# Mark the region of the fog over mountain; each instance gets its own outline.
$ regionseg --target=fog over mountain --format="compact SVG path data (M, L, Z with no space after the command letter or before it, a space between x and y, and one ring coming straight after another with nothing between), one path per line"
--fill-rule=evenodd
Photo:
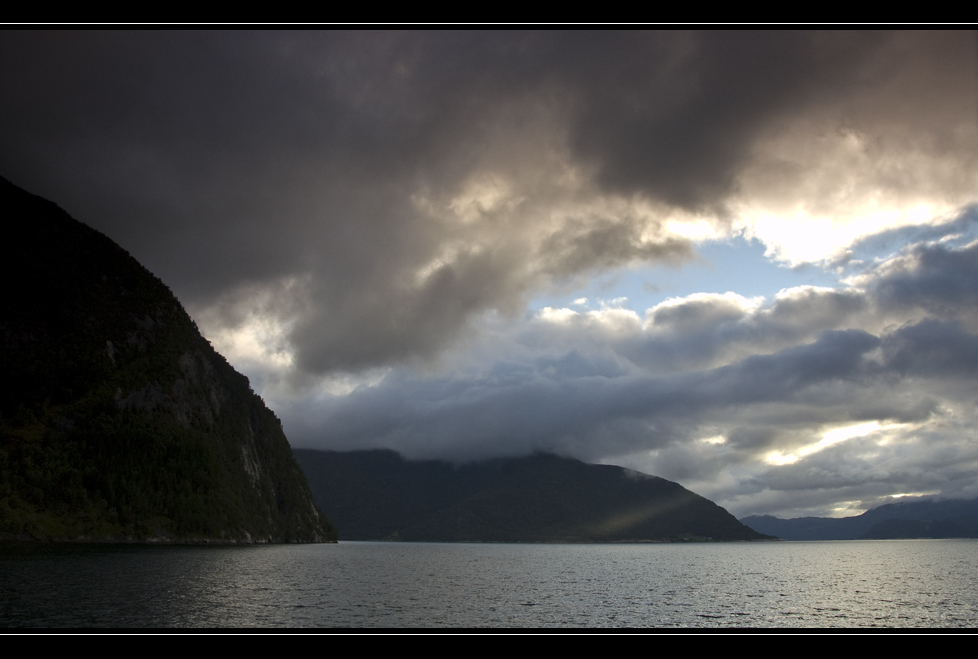
M904 494L978 497L978 303L978 40L971 32L5 32L0 40L0 174L108 235L170 285L205 334L280 416L292 446L336 450L390 448L410 458L468 460L545 452L636 469L678 482L738 515L852 515Z

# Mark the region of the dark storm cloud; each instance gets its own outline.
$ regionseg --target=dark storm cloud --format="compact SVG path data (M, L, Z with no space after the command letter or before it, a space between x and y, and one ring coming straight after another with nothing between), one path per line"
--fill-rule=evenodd
M838 64L859 65L886 37L878 34L826 43L823 34L765 32L722 32L706 34L673 33L650 39L643 34L622 38L612 33L586 44L578 56L575 69L588 72L574 134L574 144L581 153L599 164L601 182L626 191L648 194L685 207L719 204L729 193L758 133L773 119L809 100L804 95L823 96L829 86L842 94L851 81L851 70Z
M559 323L538 323L525 329L518 340L536 349L567 350L587 347L591 349L611 348L636 366L653 373L676 372L709 368L732 363L757 353L771 353L799 343L814 341L823 331L858 326L874 313L873 301L862 290L802 287L781 292L768 306L733 294L699 294L661 304L647 311L644 326L637 315L604 311L576 314Z
M947 318L978 309L978 254L978 240L963 248L950 249L938 244L917 244L907 250L903 256L895 261L872 291L879 304L886 308L896 308L919 307L934 315Z
M3 35L0 170L14 182L57 201L77 217L105 231L161 276L214 331L235 327L256 312L280 321L299 370L315 374L435 357L487 309L518 314L531 292L556 280L639 261L689 259L691 243L664 230L661 218L675 210L708 211L723 221L740 172L758 161L757 145L771 128L800 120L816 135L842 123L902 145L912 132L916 152L964 149L953 120L973 85L960 61L972 46L967 35L863 33L338 32L332 33L12 32ZM933 104L920 100L920 89L942 94Z
M313 423L312 429L292 429L291 437L300 444L396 446L411 456L454 453L455 460L543 450L563 452L590 451L592 457L613 451L661 446L679 438L671 429L698 424L730 407L764 403L803 403L820 406L848 401L852 387L875 374L868 373L861 357L881 344L877 337L853 330L844 332L827 332L813 344L789 348L774 355L754 356L734 365L697 373L660 377L634 374L607 360L591 359L572 353L556 360L538 360L533 364L494 364L485 375L426 380L397 372L375 387L363 388L344 397L312 403L327 423ZM619 446L602 446L602 429L608 424L620 428L630 426L630 433L615 440ZM810 403L798 399L805 396L816 396Z
M927 319L917 324L901 328L888 337L883 347L889 367L904 376L936 377L953 382L962 379L966 380L970 389L974 390L975 381L978 376L978 336L965 332L959 324L942 322L934 319ZM958 387L962 384L955 382Z
M651 369L681 370L706 367L757 352L769 352L814 338L824 330L843 327L868 307L864 296L855 291L800 288L778 297L770 307L760 310L743 307L739 300L724 296L701 296L678 304L658 307L650 311L648 319L652 324L646 335L625 348L629 357Z
M552 234L542 243L540 251L544 256L544 270L561 279L593 269L608 268L634 261L655 261L680 263L693 257L693 250L691 241L675 237L661 237L657 240L644 240L642 234L645 227L641 220L626 217L614 220L600 219L587 221L571 222Z

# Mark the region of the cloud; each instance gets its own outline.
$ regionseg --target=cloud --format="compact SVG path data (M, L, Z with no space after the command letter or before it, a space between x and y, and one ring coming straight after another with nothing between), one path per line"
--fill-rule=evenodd
M516 316L532 293L558 282L638 262L680 262L692 258L694 246L683 228L705 224L750 231L787 261L821 258L845 242L879 230L913 204L956 206L974 190L973 40L967 34L770 32L654 33L473 32L205 33L8 33L3 40L3 87L16 90L0 107L5 130L0 167L22 185L61 202L69 211L113 236L168 282L214 335L236 331L241 315L219 313L250 297L285 296L279 305L265 305L266 321L284 328L297 371L318 374L429 361L475 328L474 319L488 310ZM836 217L831 244L809 253L814 240L788 241L826 219ZM864 214L867 203L884 215L854 233L845 208Z
M969 317L974 318L974 310L978 308L978 293L974 285L978 278L978 240L959 249L948 249L939 245L915 245L899 256L887 262L884 275L874 286L873 294L882 306L896 310L917 308L941 318Z
M812 513L853 512L900 492L951 492L959 495L974 491L975 452L971 430L978 383L978 336L955 318L920 317L916 306L892 303L896 288L914 292L935 276L931 268L903 267L914 246L876 264L861 275L864 288L798 288L782 291L769 302L739 296L698 294L668 301L647 311L645 323L630 309L610 308L592 311L545 309L527 322L513 320L483 357L434 374L396 367L385 378L341 396L321 396L298 402L285 415L289 437L299 445L346 449L376 447L395 448L410 457L467 460L544 451L621 464L676 480L745 514L756 512ZM926 248L933 262L942 264L942 277L968 279L971 263L961 256L973 248L938 240ZM971 291L962 287L946 292L949 309L955 293L966 302Z

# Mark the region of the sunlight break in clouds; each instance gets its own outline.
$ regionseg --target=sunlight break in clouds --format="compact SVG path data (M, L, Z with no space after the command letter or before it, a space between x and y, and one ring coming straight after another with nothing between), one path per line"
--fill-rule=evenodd
M890 424L883 426L877 421L863 423L834 429L825 432L817 443L802 447L787 455L777 450L767 455L766 460L769 464L776 465L792 464L831 445L857 437L864 437L871 434L896 428L902 428L908 424ZM886 439L881 439L877 442L882 445L886 443Z

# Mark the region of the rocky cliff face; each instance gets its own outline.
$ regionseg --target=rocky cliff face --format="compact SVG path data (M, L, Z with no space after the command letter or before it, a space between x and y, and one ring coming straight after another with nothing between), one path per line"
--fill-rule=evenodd
M63 210L0 179L0 283L0 537L217 542L312 542L336 540L336 531L317 509L277 419L241 376L209 344L168 288L113 241L68 216Z

